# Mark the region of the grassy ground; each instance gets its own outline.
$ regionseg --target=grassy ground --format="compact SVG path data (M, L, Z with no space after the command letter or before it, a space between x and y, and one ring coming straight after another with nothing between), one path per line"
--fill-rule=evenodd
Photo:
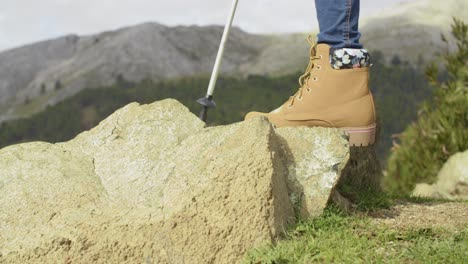
M458 218L457 224L453 229L443 225L433 225L424 221L414 221L421 224L406 225L399 222L411 221L416 218L424 218L425 211L421 211L422 215L409 216L403 212L400 213L405 219L390 224L373 216L372 212L383 211L387 212L393 208L388 205L396 202L382 195L376 202L364 202L358 205L359 212L348 215L338 209L333 205L326 209L325 213L319 218L301 221L289 231L285 239L274 245L268 245L249 251L245 258L244 263L369 263L468 263L468 220L463 215ZM400 206L400 210L404 210L405 206L415 206L432 210L433 205L438 206L437 214L443 214L439 217L444 218L444 204L439 201L421 200L414 200ZM459 214L460 208L452 208L460 205L463 210L468 208L466 203L455 204L451 203L453 214ZM399 217L396 215L388 217Z
M29 101L22 104L17 105L13 107L13 116L15 116L15 118L21 118L28 117L42 110L47 104L48 100L50 100L56 93L57 92L53 91L42 95L40 95Z

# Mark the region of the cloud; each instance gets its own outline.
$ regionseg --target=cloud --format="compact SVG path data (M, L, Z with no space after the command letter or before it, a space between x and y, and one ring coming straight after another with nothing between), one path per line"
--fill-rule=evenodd
M2 10L0 16L0 32L2 32L2 39L0 45L1 50L28 43L72 33L81 34L89 34L150 21L158 22L169 25L190 24L204 25L211 24L224 24L228 15L232 0L199 0L195 1L183 0L45 0L12 0L2 4ZM314 0L239 0L238 12L234 24L250 32L299 32L310 31L318 26L315 16ZM363 15L383 6L401 1L402 0L387 0L383 1L367 0L361 0Z

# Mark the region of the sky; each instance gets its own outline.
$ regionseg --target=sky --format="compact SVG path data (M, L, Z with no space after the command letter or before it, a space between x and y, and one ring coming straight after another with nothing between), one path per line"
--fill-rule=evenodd
M69 34L85 35L137 24L145 22L157 22L168 25L192 25L225 24L231 5L233 0L0 0L0 51L30 43ZM260 33L308 32L318 28L315 13L314 0L240 0L234 24L249 32ZM408 0L361 0L361 17L366 17L377 11Z

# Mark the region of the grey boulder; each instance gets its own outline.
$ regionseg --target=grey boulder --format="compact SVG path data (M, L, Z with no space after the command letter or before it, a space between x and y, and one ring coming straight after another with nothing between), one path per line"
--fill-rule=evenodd
M444 165L438 174L436 183L431 185L424 183L418 184L413 192L413 196L436 198L455 200L468 200L468 150L457 153L450 157Z

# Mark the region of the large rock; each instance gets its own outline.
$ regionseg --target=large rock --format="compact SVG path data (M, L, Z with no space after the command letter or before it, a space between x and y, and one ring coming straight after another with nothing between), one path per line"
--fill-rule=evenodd
M0 149L0 263L55 263L59 262L74 263L238 263L249 248L275 241L300 212L304 216L318 216L326 205L349 156L348 145L340 130L321 128L283 128L275 130L265 119L260 118L227 126L205 128L203 123L175 100L165 100L149 105L131 104L119 110L95 128L66 143L54 144L35 142Z
M437 177L437 182L431 185L423 183L422 184L418 184L413 192L413 196L439 198L453 200L468 200L468 150L455 154L449 158L440 171Z

